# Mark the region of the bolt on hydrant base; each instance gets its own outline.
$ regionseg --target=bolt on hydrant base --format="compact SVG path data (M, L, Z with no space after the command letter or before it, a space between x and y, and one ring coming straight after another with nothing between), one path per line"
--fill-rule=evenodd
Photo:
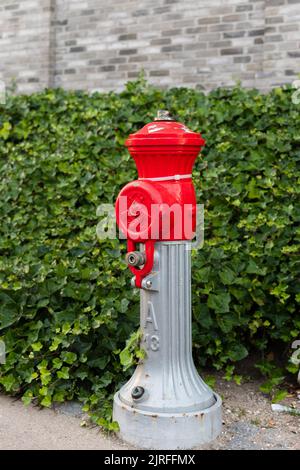
M120 430L119 435L123 440L138 447L150 449L188 449L212 441L222 431L221 400L200 377L194 364L192 355L191 280L191 242L196 228L196 197L191 175L194 162L205 142L201 135L191 131L183 124L174 122L166 112L159 114L158 119L129 137L126 144L137 165L139 179L126 185L119 194L116 205L117 222L122 232L126 235L128 251L126 261L134 276L132 284L140 289L140 308L141 346L146 352L145 358L141 360L130 380L114 395L113 419L119 423ZM170 209L175 207L181 217L170 216ZM169 212L169 230L165 230L163 223ZM155 216L151 211L156 208Z

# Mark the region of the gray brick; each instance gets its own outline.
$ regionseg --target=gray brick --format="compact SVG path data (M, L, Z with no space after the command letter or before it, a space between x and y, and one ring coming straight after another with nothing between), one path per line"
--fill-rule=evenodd
M217 17L210 17L202 18L198 19L198 23L199 25L210 24L220 23L220 18L219 16Z
M255 29L257 30L252 30L248 31L248 36L252 37L255 36L263 36L265 32L265 30L263 29Z
M246 14L234 14L230 15L226 15L222 17L222 20L225 22L233 22L242 21L246 19L247 18Z
M222 41L215 41L209 42L209 47L216 48L227 47L232 45L232 41L228 40L224 40Z
M62 20L57 20L55 21L56 25L63 26L67 25L68 24L68 20L66 19Z
M209 31L212 32L217 32L232 31L234 28L234 26L235 25L227 23L229 24L223 24L213 25L209 27Z
M247 31L252 29L255 27L257 27L257 24L254 24L254 21L248 21L244 22L237 22L231 25L231 31L232 29L239 30L243 30Z
M129 58L129 62L146 62L148 60L148 56L146 55L134 55Z
M122 55L130 55L135 54L137 53L137 49L133 48L131 49L123 49L119 51L119 54Z
M25 16L27 12L25 11L27 10L19 10L15 11L13 10L11 14L14 16Z
M275 35L265 36L265 42L279 42L283 40L283 39L282 35L276 34L278 35Z
M118 70L123 71L132 71L137 69L137 65L135 64L130 64L126 63L128 64L121 64L118 66Z
M253 8L253 6L249 4L244 4L242 5L237 5L236 8L236 12L238 12L251 11Z
M119 27L112 28L110 31L111 34L122 34L127 32L127 28L123 26L117 26Z
M196 43L187 44L184 46L184 50L187 51L192 51L200 49L202 50L207 48L207 43L203 42L194 42Z
M129 71L127 74L128 78L138 78L140 72L138 71Z
M81 13L83 16L90 16L94 14L95 12L96 11L92 9L88 9L86 10L82 10Z
M76 47L71 47L70 50L71 53L75 53L82 52L86 51L86 47L82 46L74 46Z
M184 20L178 20L173 22L172 26L175 28L183 28L188 27L194 24L194 23L193 19L188 19ZM204 28L208 28L204 26L202 26L203 30L205 30Z
M115 70L115 66L113 65L106 65L99 67L98 71L99 70L101 72L110 72Z
M171 45L169 46L165 46L161 48L161 51L164 52L172 52L181 51L182 49L182 45Z
M169 14L163 15L162 18L167 21L173 21L180 20L182 18L182 14L180 13L171 13Z
M103 59L91 59L93 60L89 60L88 63L88 64L93 66L95 65L99 65L103 64Z
M166 45L171 43L171 39L167 38L155 38L157 39L152 39L150 42L151 45Z
M251 56L242 56L238 57L234 57L234 63L249 63L251 60Z
M274 33L278 32L277 31L276 27L273 27L270 26L266 27L264 31L265 31L265 34Z
M109 63L114 64L121 64L126 63L126 58L124 57L114 57L109 59Z
M292 52L288 52L288 56L292 58L300 58L300 51L290 51Z
M119 42L120 41L133 40L137 39L137 35L134 33L129 33L127 34L123 34L118 37Z
M283 5L285 2L285 0L265 0L266 7L277 6Z
M152 76L158 76L156 77L163 76L168 76L170 74L169 70L152 70L149 75Z
M245 31L235 31L233 32L224 32L224 38L235 38L244 37L245 35Z
M221 55L239 55L243 54L243 49L241 48L236 48L232 47L234 48L221 49Z
M264 45L264 49L263 50L261 45L255 45L253 46L249 46L247 49L247 53L249 54L253 54L253 55L257 54L261 54L261 57L267 46L268 45ZM274 45L271 46L274 47Z
M176 36L180 34L181 34L181 30L179 29L172 29L174 30L170 30L162 31L162 36Z
M288 32L299 31L299 24L297 23L293 23L289 24L285 24L281 26L279 26L279 31L282 32Z
M200 34L198 38L198 39L202 41L214 41L223 39L221 34L216 32L217 33L212 33Z
M224 0L219 2L219 5L215 5L213 8L213 12L214 12L217 14L221 14L221 15L225 14L229 14L234 12L234 7L233 5L229 6L228 3L230 2L226 1L227 5L224 5Z
M77 44L77 40L67 40L66 42L65 40L65 45L68 46L73 46Z
M170 8L172 7L167 6L163 6L161 7L157 7L153 9L153 13L156 14L161 14L165 13L170 12Z
M137 10L133 11L132 15L136 17L141 16L145 16L149 14L149 10L145 9L139 9L141 10Z
M283 17L277 16L279 17L272 17L266 18L266 24L273 24L282 23L283 21Z
M207 31L207 29L208 28L199 26L197 27L190 27L186 28L185 32L188 34L195 34L202 33Z
M8 5L4 6L4 9L7 10L14 10L18 9L20 5L18 4L10 4L12 5Z

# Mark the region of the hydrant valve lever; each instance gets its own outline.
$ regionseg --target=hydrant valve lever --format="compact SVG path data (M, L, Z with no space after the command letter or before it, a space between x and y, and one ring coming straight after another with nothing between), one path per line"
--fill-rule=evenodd
M149 449L188 449L213 440L221 432L221 399L200 377L193 362L191 328L191 241L196 231L196 199L192 176L193 165L205 142L200 133L194 132L181 123L174 120L166 110L160 110L153 122L148 123L139 131L130 135L125 143L136 164L139 179L129 183L121 190L116 202L116 217L118 226L127 239L126 263L134 276L133 284L140 289L140 314L141 346L146 352L145 358L139 362L132 377L114 396L113 419L119 423L119 434L122 439L136 446Z

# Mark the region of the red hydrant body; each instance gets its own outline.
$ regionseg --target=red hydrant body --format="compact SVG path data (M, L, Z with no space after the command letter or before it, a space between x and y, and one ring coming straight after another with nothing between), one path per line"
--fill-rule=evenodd
M162 111L156 121L146 125L138 132L130 135L126 142L127 147L136 164L138 172L138 180L129 183L121 190L116 203L116 216L118 225L128 240L128 252L134 251L137 243L145 243L145 261L142 268L129 266L135 277L135 285L140 288L142 280L151 270L153 266L154 247L155 241L165 241L188 240L192 239L195 233L196 223L196 201L195 192L192 180L192 169L196 158L205 142L201 135L190 130L182 124L174 121Z

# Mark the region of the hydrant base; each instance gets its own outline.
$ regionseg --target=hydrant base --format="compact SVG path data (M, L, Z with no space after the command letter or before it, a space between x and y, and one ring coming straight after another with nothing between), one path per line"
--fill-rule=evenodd
M220 397L214 392L215 403L211 406L198 412L180 413L157 413L147 412L127 405L122 402L119 397L119 392L117 392L114 397L113 419L118 422L120 429L118 435L121 439L129 444L145 449L164 450L189 449L211 442L220 434L222 426L222 413L221 408L222 402Z

